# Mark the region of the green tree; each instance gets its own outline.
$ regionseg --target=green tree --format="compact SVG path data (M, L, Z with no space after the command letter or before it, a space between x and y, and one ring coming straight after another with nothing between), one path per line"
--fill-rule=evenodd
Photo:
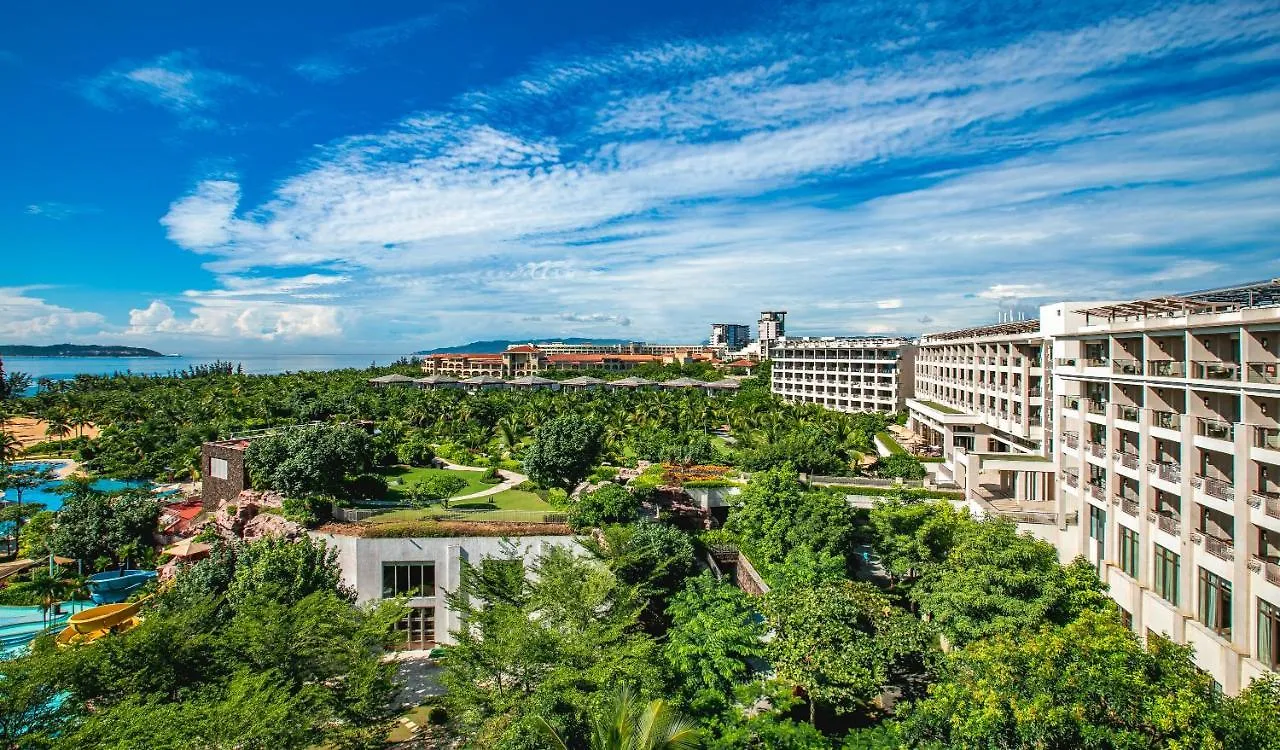
M1064 627L1046 625L1034 631L1002 632L953 652L946 660L941 680L930 688L929 697L910 707L904 718L904 736L910 746L928 748L1031 747L1047 750L1083 748L1220 748L1213 734L1225 701L1215 690L1211 678L1194 667L1189 649L1155 637L1147 650L1113 615L1089 611Z
M14 492L14 509L4 514L0 520L12 522L17 533L21 532L22 525L28 517L44 509L43 505L37 504L32 507L23 506L23 495L27 491L53 481L56 477L52 471L31 467L19 467L6 463L0 463L0 496L9 491Z
M921 651L925 644L923 632L915 619L891 606L887 598L869 584L846 581L813 587L788 587L771 591L766 597L766 615L775 636L769 645L769 655L779 677L804 689L809 705L810 723L814 723L818 701L830 706L838 713L845 713L874 699L888 682L893 667Z
M65 728L75 712L74 704L59 698L63 689L58 679L63 664L57 652L51 649L43 649L19 658L12 658L0 663L0 748L32 748L47 747Z
M830 750L831 742L812 724L800 723L766 712L747 718L728 727L719 736L708 743L709 750Z
M1273 674L1267 674L1254 680L1236 699L1226 701L1218 733L1222 738L1224 750L1280 750L1280 679Z
M611 523L625 523L635 520L639 515L639 502L633 493L621 486L613 483L606 483L594 491L583 493L569 510L568 517L570 525L577 529L582 529L602 526Z
M926 473L924 466L919 460L907 454L897 453L881 458L876 462L875 473L882 477L915 480L922 479Z
M265 435L250 442L245 454L245 463L252 485L256 488L273 490L295 497L314 495L346 496L346 477L365 474L373 468L374 450L369 435L363 430L351 425L315 425L288 429Z
M633 685L650 694L659 686L661 657L655 642L637 628L644 600L603 566L557 546L536 558L526 576L519 548L507 542L503 557L487 559L475 565L464 563L458 587L445 596L449 605L468 626L452 634L457 642L450 650L442 678L452 719L474 746L497 747L518 737L539 735L537 716L552 722L559 730L585 742L585 730L576 718L596 707L620 685Z
M846 569L851 572L854 567L853 552L857 535L853 511L842 498L825 492L807 492L803 490L793 469L784 467L754 474L750 483L738 498L741 504L730 512L726 527L737 535L752 562L768 577L771 567L779 565L797 549L805 548L818 555L830 555L844 561Z
M590 718L589 747L593 750L690 750L698 746L698 732L691 722L683 717L664 699L656 699L643 704L630 689L623 687L603 710ZM535 719L555 748L569 750L570 746L544 717L540 716Z
M1013 523L1002 518L985 520L967 525L944 562L928 570L911 591L911 596L953 642L962 645L983 637L1049 623L1066 624L1085 608L1111 607L1097 574L1083 575L1078 567L1071 576L1058 562L1057 550L1049 543L1018 533Z
M532 480L544 486L570 490L582 481L599 460L603 446L603 428L600 422L594 419L573 414L565 414L549 421L536 431L533 442L525 451L524 470Z
M967 515L956 511L947 501L921 501L904 492L901 497L892 497L876 502L869 514L869 520L874 533L874 546L884 565L895 578L914 578L944 561L964 524L968 523Z
M28 521L22 527L18 540L18 553L19 557L33 558L42 557L53 553L50 541L57 518L57 514L50 511L41 511L29 517Z
M764 626L758 619L748 596L738 588L716 580L708 571L700 575L687 580L684 587L673 597L667 609L672 625L668 631L664 654L675 672L682 680L685 694L692 696L704 691L728 695L735 685L751 673L750 660L764 656Z
M396 452L398 460L402 463L410 466L421 467L430 466L435 458L435 452L429 440L422 433L415 433L400 443L397 447Z
M250 544L236 545L234 557L234 571L226 590L227 601L234 607L254 596L279 604L292 605L317 592L327 591L348 602L355 601L355 592L342 584L341 569L337 559L337 549L328 547L323 541L304 536L295 541L275 536L267 536Z
M412 482L407 486L407 493L412 503L421 507L427 506L436 502L444 501L446 508L448 499L465 489L468 482L460 476L452 473L437 473L428 475Z
M54 554L78 559L89 563L104 557L119 563L128 549L151 548L160 506L147 490L127 490L117 493L106 493L95 490L85 482L71 482L66 485L65 499L57 517L57 523L48 538L50 547Z

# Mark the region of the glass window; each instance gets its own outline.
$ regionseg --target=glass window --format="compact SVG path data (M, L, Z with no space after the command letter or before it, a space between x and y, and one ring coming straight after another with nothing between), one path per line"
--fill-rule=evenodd
M1121 525L1120 530L1120 559L1121 569L1128 575L1135 579L1139 577L1140 549L1139 533Z
M210 458L210 472L212 477L223 480L228 479L229 472L227 460L222 458Z
M1155 593L1176 606L1179 602L1179 555L1156 543L1154 547L1154 578L1153 582Z
M1225 637L1230 638L1232 622L1232 591L1230 582L1202 568L1199 571L1199 621Z
M1089 506L1089 537L1096 540L1100 543L1105 540L1106 512L1103 510L1094 506Z
M399 638L397 648L404 650L423 650L432 648L435 644L435 624L434 619L435 607L412 607L404 618L396 623L395 629Z
M395 562L383 564L383 572L382 595L384 599L400 596L421 597L435 596L434 562Z
M1258 598L1258 659L1271 670L1280 670L1280 608Z

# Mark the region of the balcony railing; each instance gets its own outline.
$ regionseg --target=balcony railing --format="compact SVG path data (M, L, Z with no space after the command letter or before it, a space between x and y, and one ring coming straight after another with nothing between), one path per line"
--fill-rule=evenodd
M1219 500L1230 501L1234 501L1234 485L1230 482L1205 476L1196 476L1203 488L1204 493Z
M1095 442L1089 442L1088 447L1089 453L1096 458L1105 459L1107 454L1107 449L1105 443Z
M1249 568L1256 572L1262 572L1269 583L1280 585L1280 565L1265 558L1254 554L1249 563Z
M1257 426L1254 429L1254 446L1272 450L1280 450L1280 428Z
M1121 450L1116 450L1113 455L1116 461L1128 469L1136 470L1139 465L1139 455Z
M1152 411L1152 426L1173 430L1181 430L1181 415L1173 412L1163 411Z
M1231 541L1220 539L1211 535L1205 534L1203 540L1205 550L1210 554L1222 560L1230 562L1234 559L1234 547Z
M1177 484L1181 481L1180 472L1180 464L1173 462L1165 462L1153 461L1148 463L1148 472L1155 473L1162 479L1169 482Z
M1264 494L1263 497L1265 510L1265 514L1270 517L1280 519L1280 495L1272 494Z
M1137 406L1121 405L1117 405L1116 414L1116 419L1124 421L1135 422L1139 421L1140 415L1140 410Z
M1241 369L1239 363L1219 361L1193 361L1192 366L1193 377L1199 379L1229 381L1239 381Z
M1202 418L1197 421L1198 427L1197 431L1199 435L1216 439L1229 441L1234 440L1234 426L1232 423L1219 420Z
M1252 383L1259 383L1280 384L1280 363L1274 362L1249 362L1246 369L1248 381Z
M1148 517L1149 521L1156 524L1159 529L1165 532L1176 536L1180 534L1180 523L1178 519L1168 515L1163 515L1153 511Z
M1106 411L1107 402L1094 399L1087 399L1086 404L1087 412L1096 415L1105 415Z
M1068 486L1075 488L1079 486L1079 478L1078 474L1068 473L1064 473L1064 480Z
M1064 395L1062 399L1063 408L1069 410L1079 410L1081 403L1081 397L1078 396Z
M1079 438L1077 433L1070 432L1066 432L1063 437L1063 441L1066 446L1073 449L1079 448L1078 447Z
M1105 487L1097 484L1090 483L1089 490L1091 497L1101 502L1106 502L1106 492Z
M1184 377L1186 373L1186 369L1183 361L1173 360L1147 360L1147 374L1152 376L1167 377Z
M1087 367L1107 367L1109 363L1108 357L1087 357L1085 361Z
M1057 367L1076 367L1078 361L1074 358L1054 358L1054 365Z
M1028 390L1027 395L1033 398L1041 397L1043 394L1042 389L1038 387L1033 387Z
M1121 499L1121 508L1124 513L1133 517L1138 517L1138 504L1136 501L1127 499Z
M1118 358L1112 360L1112 368L1114 373L1126 375L1141 375L1143 372L1141 361L1136 359L1126 359Z

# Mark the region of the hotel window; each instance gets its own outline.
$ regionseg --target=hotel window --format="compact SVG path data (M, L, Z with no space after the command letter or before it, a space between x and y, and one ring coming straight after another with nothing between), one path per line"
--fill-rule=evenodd
M391 598L400 596L419 597L435 596L434 562L397 562L383 564L383 579L382 594L383 598Z
M1133 618L1130 612L1122 607L1119 607L1120 617L1121 623L1128 629L1132 630L1133 624Z
M1126 574L1135 579L1139 577L1140 551L1140 538L1138 533L1122 525L1120 529L1120 567Z
M1258 598L1258 651L1257 658L1266 666L1273 671L1280 670L1280 608Z
M394 628L398 637L396 648L403 650L424 650L432 648L435 644L435 607L412 607L404 618L396 623Z
M1154 589L1156 594L1175 606L1179 604L1179 555L1156 543L1154 547Z
M1199 621L1224 637L1230 638L1232 621L1231 600L1231 583L1224 579L1201 568L1199 572Z
M226 459L220 458L210 458L210 473L213 478L225 480L228 479L228 463Z

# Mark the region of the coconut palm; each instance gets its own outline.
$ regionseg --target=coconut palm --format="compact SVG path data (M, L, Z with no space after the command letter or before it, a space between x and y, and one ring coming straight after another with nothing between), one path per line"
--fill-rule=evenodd
M589 747L593 750L681 750L697 747L698 733L691 721L680 715L665 699L657 699L643 704L629 688L624 687L600 713L590 718L591 731ZM544 717L537 717L538 725L555 747L568 750L569 746Z
M14 434L4 431L0 431L0 464L6 464L11 462L20 456L23 449L23 444Z

